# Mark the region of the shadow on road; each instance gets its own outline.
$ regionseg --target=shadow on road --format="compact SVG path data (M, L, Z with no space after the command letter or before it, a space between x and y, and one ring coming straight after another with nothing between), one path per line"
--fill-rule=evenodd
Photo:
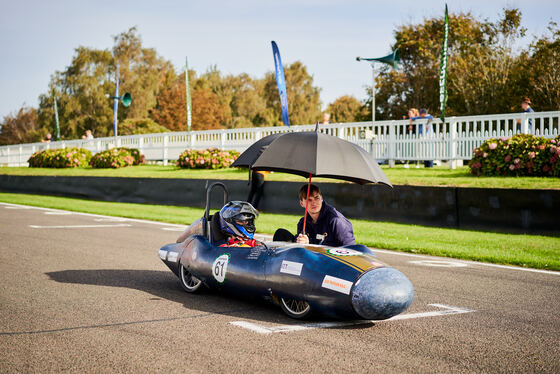
M274 323L289 324L302 323L284 315L280 308L262 299L240 299L208 290L205 290L198 294L189 294L182 290L176 277L170 271L139 270L99 269L101 270L68 270L45 273L51 280L62 283L78 284L128 288L146 292L156 297L183 304L186 308L212 314L228 315L233 317ZM315 321L323 321L326 319L322 318Z

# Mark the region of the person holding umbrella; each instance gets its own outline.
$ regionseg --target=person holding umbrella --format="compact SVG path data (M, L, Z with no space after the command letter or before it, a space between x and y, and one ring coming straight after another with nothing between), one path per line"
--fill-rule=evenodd
M352 223L333 207L324 201L320 190L318 186L311 184L309 188L308 217L308 223L304 234L303 227L305 217L301 218L297 225L297 231L296 242L302 244L315 244L326 245L335 247L356 244L354 236ZM298 195L301 208L305 208L308 189L308 184L301 186Z

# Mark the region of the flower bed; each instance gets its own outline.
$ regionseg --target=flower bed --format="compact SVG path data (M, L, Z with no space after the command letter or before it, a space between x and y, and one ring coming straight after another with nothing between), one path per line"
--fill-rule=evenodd
M472 158L468 164L472 173L478 176L482 175L491 176L497 175L518 176L549 176L560 177L560 135L553 139L548 139L525 134L519 134L509 138L493 138L486 141L479 147L474 149Z
M177 166L182 168L197 169L215 169L226 168L230 166L240 154L238 151L222 151L216 148L211 149L201 150L193 150L187 149L180 155L177 161Z
M119 148L115 148L100 152L94 155L91 159L89 163L92 168L117 168L135 165L143 164L145 159L144 156L137 149L121 147Z
M29 167L48 168L68 168L83 167L87 166L92 156L89 150L81 148L67 148L63 149L48 149L35 152L28 160Z

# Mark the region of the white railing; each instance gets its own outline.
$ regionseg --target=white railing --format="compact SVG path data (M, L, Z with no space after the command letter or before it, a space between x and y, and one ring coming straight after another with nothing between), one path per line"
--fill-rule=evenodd
M376 160L387 160L391 165L395 161L448 160L451 167L455 167L455 161L471 159L473 149L491 137L509 137L518 133L524 133L551 138L560 134L560 111L549 112L504 114L446 118L443 124L439 118L432 121L416 120L411 127L408 120L347 123L320 125L321 131L358 144L372 154ZM181 152L188 148L195 149L217 148L242 151L260 138L274 133L313 130L316 125L265 127L165 133L99 138L91 140L75 140L0 146L0 166L27 166L27 160L35 151L52 148L82 147L88 149L94 153L118 146L138 148L148 161L161 161L166 164L171 160L176 160Z

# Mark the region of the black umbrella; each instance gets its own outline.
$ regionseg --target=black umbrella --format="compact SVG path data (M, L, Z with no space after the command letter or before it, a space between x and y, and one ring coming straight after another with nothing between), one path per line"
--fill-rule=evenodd
M285 133L275 133L267 136L261 139L254 143L241 154L230 167L251 167L256 160L269 145L269 144L275 140L280 136L285 135Z
M279 135L265 146L258 147L261 153L250 166L255 170L277 171L299 175L309 178L309 186L313 177L321 177L345 180L361 184L372 183L381 183L392 187L386 176L372 156L358 145L336 137L315 131L313 132L296 132ZM249 159L249 155L244 157L247 152L254 156L256 152L252 145L239 158ZM308 204L306 200L306 206L303 231L305 231ZM307 201L309 196L309 187L308 189Z

